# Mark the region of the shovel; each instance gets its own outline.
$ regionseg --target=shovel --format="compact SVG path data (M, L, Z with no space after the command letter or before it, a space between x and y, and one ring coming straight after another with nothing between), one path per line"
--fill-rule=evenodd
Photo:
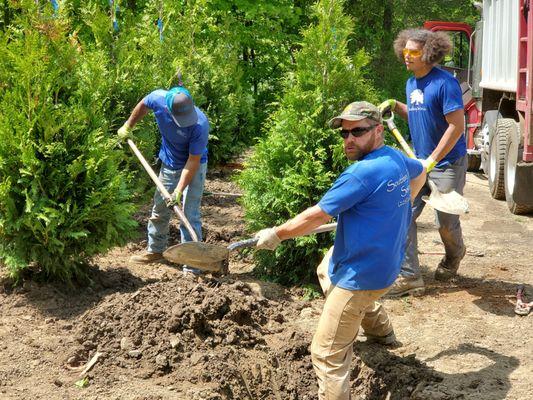
M252 247L257 244L258 239L252 238L230 244L226 247L218 245L201 242L187 242L175 245L170 247L163 253L163 257L167 260L174 263L185 264L207 272L225 272L226 269L230 251L243 248ZM331 223L317 227L308 234L333 231L337 228L337 223Z
M428 185L431 191L430 196L423 196L422 199L424 201L436 210L450 214L463 215L469 212L469 206L467 200L456 191L452 191L447 193L443 193L439 191L436 185L432 180L428 179ZM410 158L416 159L416 156L397 128L394 122L394 113L391 112L391 116L387 119L384 119L389 129L393 134L403 149Z
M170 206L184 225L191 237L194 242L198 242L198 237L195 232L185 215L185 213L180 209L178 205L172 203L172 197L164 186L159 179L149 164L138 149L135 144L132 140L128 139L127 142L130 147L141 163L144 168L151 178L156 185L162 195L167 202L167 204L172 204Z

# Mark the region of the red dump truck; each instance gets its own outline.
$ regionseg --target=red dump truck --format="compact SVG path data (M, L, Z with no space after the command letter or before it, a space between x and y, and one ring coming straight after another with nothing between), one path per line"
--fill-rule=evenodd
M466 135L470 171L478 171L480 167L487 175L491 196L496 199L505 199L511 212L515 214L533 213L533 87L531 83L533 74L533 0L485 0L475 5L481 11L481 17L474 29L465 23L429 21L424 24L425 29L447 31L452 39L453 51L443 62L442 68L454 74L461 84L465 109Z

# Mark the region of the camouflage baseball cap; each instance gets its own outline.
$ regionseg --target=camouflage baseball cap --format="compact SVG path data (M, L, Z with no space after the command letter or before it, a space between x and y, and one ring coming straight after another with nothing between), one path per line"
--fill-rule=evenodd
M333 118L329 121L329 126L332 128L338 128L342 125L342 120L357 121L362 120L366 118L373 120L379 123L382 123L382 116L380 111L377 107L370 103L365 101L360 101L351 103L347 106L345 108L340 115Z

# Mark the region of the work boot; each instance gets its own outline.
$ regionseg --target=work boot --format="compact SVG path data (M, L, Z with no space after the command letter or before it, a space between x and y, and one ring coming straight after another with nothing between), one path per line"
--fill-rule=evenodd
M384 297L394 298L412 294L413 295L419 295L423 294L425 290L425 286L422 277L407 277L400 275L398 277L392 286L391 290Z
M388 346L395 344L397 340L393 330L390 333L384 336L377 336L369 334L368 335L365 331L364 335L367 339L366 338L366 343L373 343Z
M461 261L464 257L466 253L466 247L463 247L460 257L449 258L445 255L439 263L437 268L435 272L435 280L446 282L455 277Z
M162 261L163 257L162 253L155 253L145 252L144 254L136 255L130 257L130 262L136 263L139 264L147 264Z

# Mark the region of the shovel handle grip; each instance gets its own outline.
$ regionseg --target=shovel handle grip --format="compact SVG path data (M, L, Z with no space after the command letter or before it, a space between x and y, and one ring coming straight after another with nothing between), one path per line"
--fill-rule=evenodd
M248 239L230 244L227 248L230 251L242 248L251 247L255 246L257 244L258 240L259 239L253 238L252 239Z
M149 175L152 180L156 185L162 195L167 201L171 201L172 198L168 191L165 187L161 182L151 167L142 154L138 149L134 142L130 138L127 141L130 147L139 160L146 171ZM176 204L173 208L174 211L185 226L191 237L193 241L198 241L198 237L196 233L189 222L184 213Z
M250 238L252 239L248 239L230 244L227 248L230 251L241 248L252 247L256 245L259 240L255 238ZM312 230L309 234L319 233L332 231L336 229L338 223L331 223L329 224L325 224L318 227Z

